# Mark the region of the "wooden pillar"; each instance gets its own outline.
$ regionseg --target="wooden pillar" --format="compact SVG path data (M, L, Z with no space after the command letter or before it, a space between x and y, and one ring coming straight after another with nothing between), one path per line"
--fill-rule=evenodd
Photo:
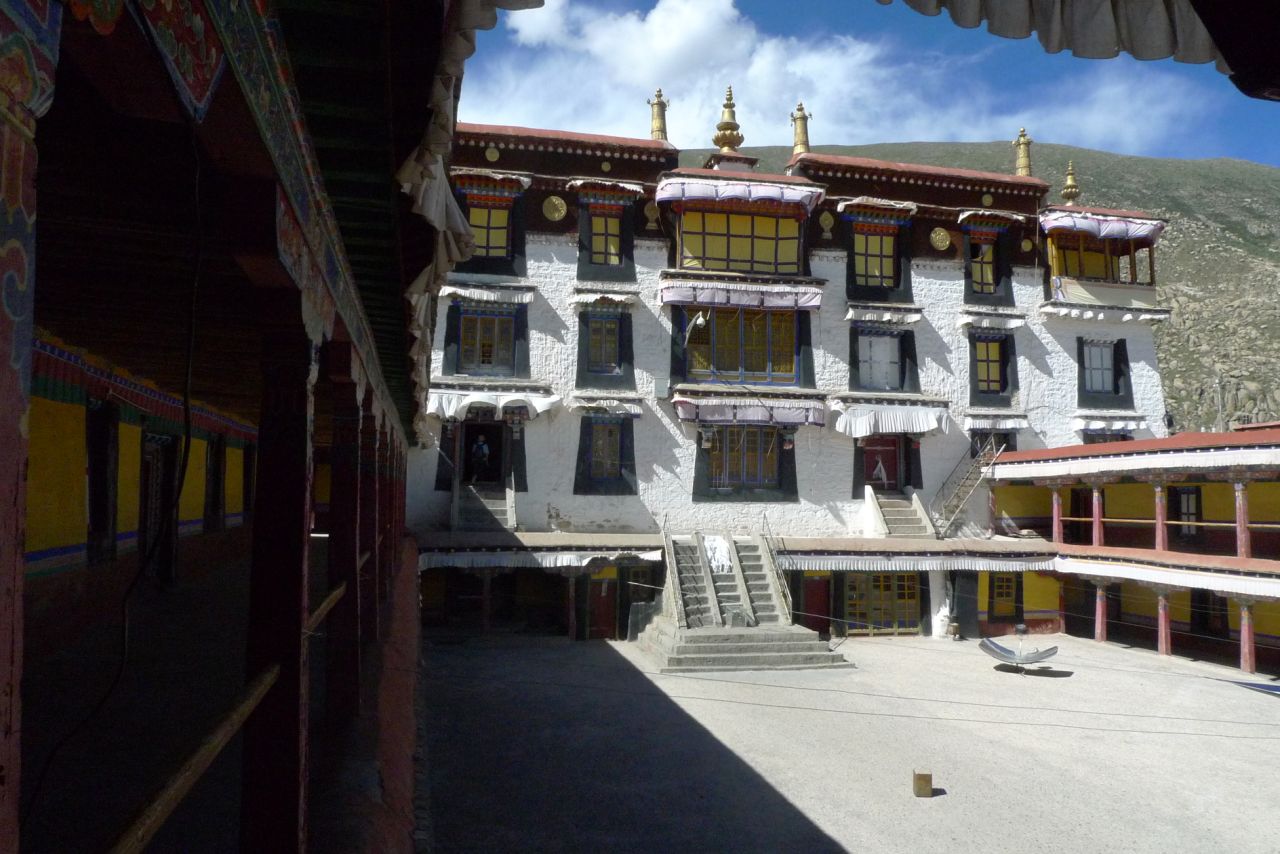
M372 395L368 393L363 411L360 451L360 525L359 536L361 552L364 562L359 574L359 590L362 638L366 641L377 641L380 636L380 617L378 605L378 590L380 571L381 551L378 546L379 517L378 475L377 471L379 440L378 419L374 413Z
M1094 639L1098 642L1106 642L1108 625L1107 590L1106 582L1095 581L1095 628Z
M1237 556L1241 558L1252 558L1251 538L1248 523L1248 510L1247 483L1242 481L1233 482L1235 503L1235 523Z
M258 500L252 538L252 558L247 646L247 678L252 679L274 664L281 666L279 678L244 727L241 821L242 847L247 850L302 851L306 848L308 717L308 653L304 627L309 615L308 586L309 533L312 498L312 446L313 394L317 373L316 348L298 321L296 326L264 329L262 377L263 397L259 427ZM265 317L301 317L298 293L281 300L270 299L272 309Z
M1156 592L1158 596L1157 603L1157 647L1160 655L1170 655L1172 651L1171 646L1171 625L1169 609L1169 590L1161 589Z
M63 6L42 3L40 11L20 0L0 7L0 35L4 36L7 73L0 75L0 177L0 295L0 851L18 851L21 754L21 689L24 651L23 585L29 402L36 258L36 122L52 101Z
M1157 551L1167 551L1169 547L1168 539L1167 508L1167 495L1166 484L1162 481L1157 481L1153 483L1154 490L1155 523L1154 546Z
M1256 655L1255 634L1253 622L1253 602L1249 600L1238 600L1240 611L1240 670L1251 674L1256 672Z
M329 364L333 393L331 464L330 535L328 546L328 582L331 589L345 583L347 591L329 614L326 627L328 641L326 649L327 665L326 695L329 712L337 720L350 719L359 713L361 673L359 556L362 548L360 541L360 462L362 413L359 389L351 377L351 348L349 344L331 343Z
M1051 486L1051 493L1052 517L1052 541L1055 543L1064 543L1064 535L1062 505L1062 497L1060 491L1056 486Z
M1103 503L1103 488L1101 484L1093 484L1092 489L1092 503L1091 507L1092 525L1092 544L1096 547L1104 546Z

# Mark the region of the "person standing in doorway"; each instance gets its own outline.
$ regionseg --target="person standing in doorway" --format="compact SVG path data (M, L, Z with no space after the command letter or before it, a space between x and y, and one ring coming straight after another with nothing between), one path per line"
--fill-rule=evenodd
M487 477L490 455L490 450L484 434L479 434L470 451L471 467L472 467L470 483L474 484L478 477L483 476Z

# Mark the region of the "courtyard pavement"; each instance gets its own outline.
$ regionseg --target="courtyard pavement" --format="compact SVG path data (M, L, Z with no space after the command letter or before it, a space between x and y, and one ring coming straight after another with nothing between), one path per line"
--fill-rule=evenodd
M839 647L857 670L657 675L652 661L633 644L495 636L426 639L428 769L436 851L836 851L1055 852L1280 851L1280 698L1239 687L1240 671L1061 635L1028 637L1027 646L1059 645L1061 651L1038 676L1004 672L972 642L909 638L854 638ZM932 772L935 797L921 800L912 796L912 770Z

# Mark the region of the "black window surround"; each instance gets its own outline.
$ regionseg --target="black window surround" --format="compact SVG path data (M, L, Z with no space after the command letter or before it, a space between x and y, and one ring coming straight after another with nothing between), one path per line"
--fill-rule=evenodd
M476 256L457 265L456 269L460 272L523 277L527 275L525 233L524 196L518 196L513 199L509 212L509 253L506 257ZM457 192L457 200L465 215L470 215L466 192Z
M719 376L711 378L701 374L695 377L689 372L689 361L686 343L689 322L700 312L709 318L716 306L685 305L672 307L672 331L670 361L670 376L672 386L688 381L712 384L739 384L760 385L759 381L741 381ZM811 312L801 309L796 311L796 382L775 384L811 389L817 388L812 337L812 323Z
M632 323L634 319L628 310L599 307L586 309L578 313L579 332L578 337L576 387L582 389L635 390L635 382ZM591 323L606 323L611 321L617 323L617 369L612 371L592 370L591 347Z
M918 362L914 331L868 324L855 324L850 327L849 336L849 391L887 391L913 393L920 393ZM895 389L883 389L867 384L861 374L860 339L865 336L896 337L898 348L899 376L899 387Z
M634 419L628 416L583 415L581 421L573 494L578 495L638 495L638 481L636 476L634 438ZM618 425L618 475L614 477L593 477L593 446L594 428L598 425Z
M1078 406L1082 408L1101 409L1132 409L1134 405L1129 361L1127 353L1127 345L1125 339L1119 339L1112 342L1093 342L1084 337L1077 337ZM1111 343L1112 349L1113 392L1087 391L1086 383L1085 349L1091 343Z
M628 202L623 205L597 205L582 203L579 207L579 224L577 274L579 280L618 282L632 282L636 280L634 256L635 202ZM615 217L618 221L620 248L620 264L593 263L593 216Z
M463 315L470 312L482 313L486 310L484 305L462 305L455 301L447 307L445 319L445 337L442 370L443 375L465 375L460 360ZM528 325L528 305L514 305L512 331L512 371L509 375L490 372L475 375L489 377L502 375L520 378L530 378L530 359Z
M1011 333L996 333L984 331L969 333L969 383L970 391L969 402L970 406L1008 407L1012 405L1013 396L1018 387L1017 364L1015 342L1015 336ZM1000 378L1001 390L997 392L979 390L977 360L978 350L977 343L979 341L1000 341Z
M849 300L884 303L912 303L911 249L912 231L910 224L897 224L894 233L895 287L886 287L860 282L855 267L854 235L859 229L859 223L851 221L851 228L844 233L845 246L847 255L846 272L846 295ZM883 227L868 233L884 234Z
M711 479L711 440L709 431L721 429L730 425L717 425L701 424L694 440L697 442L692 497L693 502L795 503L799 501L794 442L794 434L784 428L766 428L776 430L776 439L780 444L778 462L778 482L776 486L758 486L747 484L728 486L713 486Z
M975 247L979 244L992 242L976 238L966 231L963 236L964 278L964 303L970 305L997 306L1015 306L1012 282L1012 269L1010 260L1013 256L1013 237L1007 229L996 234L993 244L994 250L993 266L994 270L993 291L989 293L980 293L975 290L973 264L972 260Z

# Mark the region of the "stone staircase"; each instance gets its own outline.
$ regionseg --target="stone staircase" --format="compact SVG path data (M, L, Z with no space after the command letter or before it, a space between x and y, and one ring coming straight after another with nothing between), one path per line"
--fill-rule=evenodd
M667 538L668 573L663 601L671 606L648 625L636 640L659 659L661 673L852 667L840 654L832 653L816 632L790 624L790 610L781 597L768 546L762 538L739 538L721 534L709 538L698 532L689 536ZM710 558L709 546L718 557Z
M457 504L455 530L464 531L501 531L514 529L513 521L508 516L508 507L505 492L500 490L478 490L473 485L459 484L455 492Z
M896 493L877 493L876 498L881 514L888 529L887 538L918 538L932 539L937 537L932 522L918 510L909 497Z

